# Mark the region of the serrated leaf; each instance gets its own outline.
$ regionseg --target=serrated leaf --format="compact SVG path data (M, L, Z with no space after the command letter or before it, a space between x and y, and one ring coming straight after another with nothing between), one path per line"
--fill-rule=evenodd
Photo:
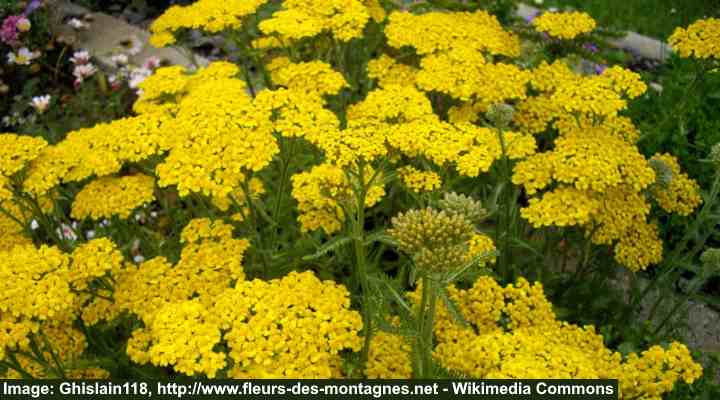
M533 247L528 243L518 238L513 237L510 242L514 244L518 247L523 248L530 251L537 256L541 258L545 257L544 256L543 254Z
M389 294L391 298L407 312L412 313L412 309L404 298L396 289L391 282L389 277L383 274L374 274L368 277L369 281L376 284Z
M458 305L450 298L446 288L442 286L439 292L440 297L445 305L452 319L459 324L464 328L468 328L471 326L469 324L462 314L460 309Z
M310 261L318 259L328 254L329 253L338 249L344 245L352 241L349 237L345 236L339 236L332 239L321 246L317 249L315 253L311 255L307 255L302 258L305 261Z
M491 257L499 255L497 251L490 251L481 253L472 259L462 267L456 271L448 275L447 279L445 281L446 285L458 279L467 271L471 268L478 265L481 261L489 260Z
M385 231L379 231L368 235L367 234L365 241L365 245L368 246L376 242L382 243L393 247L397 247L399 243L390 236L385 233Z

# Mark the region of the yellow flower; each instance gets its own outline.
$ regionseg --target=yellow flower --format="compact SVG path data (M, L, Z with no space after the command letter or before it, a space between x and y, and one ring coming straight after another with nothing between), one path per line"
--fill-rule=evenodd
M358 312L350 310L350 298L346 288L331 281L322 282L311 272L292 272L283 278L269 281L256 280L239 282L233 289L227 289L222 295L217 297L213 310L217 323L225 333L223 338L230 348L229 355L235 364L228 375L234 378L254 378L267 377L290 378L329 378L337 375L337 354L344 349L359 351L363 340L357 333L363 326Z
M150 43L158 48L173 44L176 40L173 34L178 30L189 29L200 29L212 33L216 33L226 29L235 29L240 28L245 17L254 13L267 0L200 0L187 6L172 6L153 22L150 27L151 34Z
M117 273L120 271L123 261L123 256L112 241L106 238L98 238L90 241L77 247L71 255L72 263L69 269L68 278L72 287L77 290L83 290L87 288L88 283L92 280L104 276L107 272Z
M389 45L396 48L407 46L414 47L418 54L423 55L448 50L455 47L465 48L492 55L518 56L520 52L520 41L516 36L504 29L495 17L484 11L477 11L473 13L463 12L446 12L436 11L418 15L407 12L395 11L389 17L389 22L384 31Z
M418 71L415 67L397 62L390 56L383 54L378 58L370 60L367 66L368 77L378 81L379 86L383 87L391 85L412 86L415 84L416 76Z
M312 91L321 95L330 94L337 94L348 85L341 73L333 70L329 64L319 61L301 63L290 63L279 68L273 68L271 75L274 83L292 90Z
M579 225L584 225L590 222L593 215L598 209L600 205L598 201L591 196L587 191L576 189L572 187L559 187L551 191L544 193L541 199L533 198L529 199L529 205L521 210L521 215L537 228L545 226L559 226L561 227Z
M72 218L81 219L88 217L95 220L117 216L122 219L128 218L133 210L154 200L155 181L153 177L141 174L129 176L119 177L105 177L94 180L88 184L76 195L71 212Z
M434 191L440 188L442 181L441 177L436 173L432 171L425 171L419 170L411 166L406 166L398 169L398 172L402 181L406 187L412 191L417 193Z
M368 379L410 379L412 375L411 355L412 347L408 340L401 335L387 332L379 331L372 336L369 350L368 361L365 370L365 374ZM399 319L395 318L390 322L394 325L399 325Z
M533 24L538 32L542 32L546 33L552 37L567 40L576 38L578 36L592 32L596 27L596 23L592 17L586 13L582 12L546 12L533 20Z
M342 169L332 164L324 163L314 167L309 171L299 173L292 176L292 195L298 203L299 214L298 219L304 232L322 228L326 234L331 234L341 229L345 218L343 206L356 207L353 203L353 193L350 185L357 183L349 181ZM385 192L381 177L376 177L369 189L366 197L364 207L372 207L384 196ZM366 167L364 179L368 180L376 173L372 168Z
M672 48L676 51L683 57L692 57L702 59L720 59L720 26L720 19L716 18L700 19L686 28L677 28L668 41Z
M325 31L330 32L338 41L345 42L362 36L363 30L370 18L370 12L363 2L358 0L285 0L283 4L283 9L274 13L270 18L260 22L259 27L262 32L269 35L278 35L285 40L297 40L315 36Z
M652 157L652 160L660 160L670 168L671 174L669 185L666 188L661 185L655 185L652 190L652 195L661 207L666 211L670 213L676 213L686 216L693 212L702 202L699 185L693 180L689 178L687 174L682 172L676 158L669 154L657 154Z

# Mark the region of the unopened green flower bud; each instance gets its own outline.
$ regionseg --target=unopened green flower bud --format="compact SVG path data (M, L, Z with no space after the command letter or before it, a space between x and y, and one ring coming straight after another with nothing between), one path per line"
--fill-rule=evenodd
M710 156L710 158L717 168L720 168L720 143L716 143L711 149Z
M704 251L700 257L700 260L703 266L708 269L713 269L720 268L720 249L716 248L711 248Z
M486 114L487 119L494 124L497 128L505 128L509 126L513 119L514 113L515 111L513 107L507 104L503 103L499 103L491 106L490 107Z
M411 256L419 270L430 273L451 271L461 266L467 258L468 248L467 244L474 232L474 228L471 222L462 214L457 214L426 208L402 213L392 219L392 228L387 231L398 243L400 250Z
M487 216L487 211L482 206L480 202L468 196L462 194L458 194L454 192L445 193L443 198L439 202L440 208L450 214L460 214L464 216L473 223L477 224L484 218Z
M663 188L667 188L672 184L673 173L671 168L666 162L659 158L654 158L649 161L649 165L652 167L655 172L656 176L656 184Z

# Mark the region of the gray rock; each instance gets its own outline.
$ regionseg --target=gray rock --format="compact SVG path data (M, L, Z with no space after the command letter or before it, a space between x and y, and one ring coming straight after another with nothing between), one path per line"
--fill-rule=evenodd
M133 64L140 65L150 57L156 57L170 64L185 66L189 68L196 66L204 66L208 64L208 60L195 54L191 56L177 48L171 47L158 49L147 43L150 35L147 31L132 25L120 18L114 17L104 13L92 12L80 6L64 1L56 1L48 7L53 11L52 22L52 28L55 34L64 37L73 43L75 48L83 48L94 56L104 68L114 68L109 58L122 48L122 43L131 40L136 40L143 44L142 51L129 58ZM88 15L92 20L89 29L77 31L62 22L69 17Z

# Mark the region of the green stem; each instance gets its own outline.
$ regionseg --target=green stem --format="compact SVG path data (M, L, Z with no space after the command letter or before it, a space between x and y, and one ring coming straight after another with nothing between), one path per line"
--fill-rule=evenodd
M290 168L293 157L296 144L296 140L291 138L289 146L283 145L284 140L281 136L279 142L281 146L281 176L278 188L277 197L274 205L273 212L271 216L274 220L276 222L280 220L279 216L285 190L285 188L289 180L289 176ZM271 241L272 245L271 247L274 251L276 247L277 236L277 229L273 229L272 239ZM286 147L290 148L285 152Z
M415 372L417 379L431 379L433 342L433 333L434 317L437 301L437 292L434 281L428 276L422 277L423 286L423 290L421 306L419 312L418 320L420 325L420 331L416 341L416 352L418 355L419 366Z
M372 183L372 179L366 184L364 181L364 176L365 168L363 163L359 163L357 177L358 181L357 185L353 184L352 179L352 175L348 173L348 180L351 186L355 195L355 217L352 226L352 233L356 262L356 273L361 287L362 295L362 310L364 337L364 344L361 353L361 362L363 366L367 364L372 336L372 315L368 271L367 258L365 246L365 234L364 230L365 220L365 214L364 207L368 189Z
M263 265L263 275L266 279L269 277L270 267L270 261L267 253L267 249L264 244L259 228L257 215L257 211L254 204L251 191L249 186L250 176L249 176L240 184L245 198L245 202L248 206L249 211L246 217L250 221L250 226L256 239L257 248L261 254L261 258Z
M503 213L502 222L504 231L502 235L498 237L498 240L502 239L501 245L502 251L499 258L499 264L500 270L508 281L514 281L515 277L515 271L509 271L512 264L510 248L510 240L512 224L511 209L515 200L512 189L511 172L510 160L507 154L507 145L503 133L503 129L499 128L497 130L501 151L502 165L501 169L504 186L502 195L503 199Z
M662 265L665 266L664 270L657 278L652 280L645 288L640 295L631 300L630 311L634 311L637 306L640 305L647 295L657 286L659 282L664 281L666 277L670 276L677 268L677 263L682 256L681 255L686 248L691 239L693 238L703 222L705 222L706 214L712 210L720 192L720 172L716 172L715 179L712 184L711 191L708 201L702 208L689 228L685 233L679 245L675 247L670 255ZM661 302L665 299L662 296L657 300ZM654 304L653 309L659 306Z

